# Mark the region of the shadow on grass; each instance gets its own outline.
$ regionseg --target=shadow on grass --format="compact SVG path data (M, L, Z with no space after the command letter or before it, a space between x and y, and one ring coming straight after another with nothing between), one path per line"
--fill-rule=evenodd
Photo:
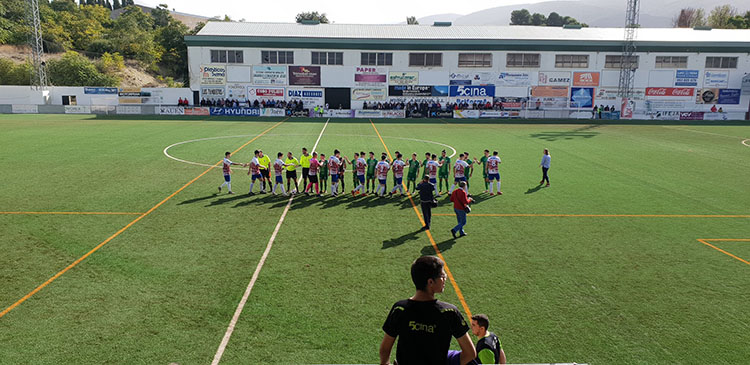
M219 196L219 193L214 193L203 197L201 197L185 200L177 204L180 205L190 204L217 197Z
M566 140L579 139L588 139L596 136L600 134L599 132L592 132L589 130L600 127L602 125L590 125L584 127L578 128L570 131L554 132L546 132L536 133L529 135L533 138L536 138L548 141Z
M249 197L247 194L242 194L236 193L234 194L229 196L225 198L221 198L213 201L209 203L209 204L205 206L208 207L220 205Z
M413 241L419 239L418 233L423 232L422 228L415 231L408 233L396 238L383 241L382 249L386 249L399 246L409 241Z
M456 242L456 239L451 238L451 239L446 240L437 244L437 248L441 253L451 249ZM428 245L423 247L421 251L422 256L432 255L436 255L437 253L432 245Z
M528 189L525 193L526 194L532 194L542 189L543 185L541 184L540 184Z

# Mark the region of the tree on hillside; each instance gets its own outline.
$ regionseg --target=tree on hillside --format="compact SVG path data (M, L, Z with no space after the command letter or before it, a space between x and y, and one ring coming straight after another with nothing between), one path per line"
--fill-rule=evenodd
M415 16L410 16L406 18L406 21L408 25L418 25L419 23Z
M319 13L316 11L311 12L304 12L296 14L296 23L300 23L304 20L309 20L318 21L322 24L328 24L329 20L325 13Z
M160 4L151 11L151 16L154 21L154 27L157 28L167 26L171 17L167 4Z
M113 10L115 10L121 8L121 4L119 0L114 0L113 3Z
M546 25L551 26L563 26L564 24L564 20L562 16L555 12L551 12L547 18L547 20Z
M743 16L737 15L729 19L729 23L730 27L738 29L750 29L750 11L747 11Z
M539 26L546 25L547 21L547 19L543 14L535 13L530 18L531 25Z
M702 8L693 8L690 7L681 9L679 14L672 20L673 27L678 28L692 28L706 25L705 12Z
M737 15L737 10L729 5L722 5L714 8L711 12L708 17L708 23L712 28L723 29L730 28L730 24L729 19L730 19Z
M511 25L527 25L531 24L531 15L527 9L523 9L519 10L516 10L511 13Z

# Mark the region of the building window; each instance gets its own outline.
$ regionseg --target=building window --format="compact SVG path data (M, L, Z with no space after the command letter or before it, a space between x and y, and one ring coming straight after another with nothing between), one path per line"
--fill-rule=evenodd
M688 56L657 56L656 59L655 68L686 68L687 64Z
M262 59L262 64L294 64L294 53L291 51L261 51Z
M737 65L738 57L707 57L705 67L708 68L736 69Z
M540 54L511 53L507 55L506 67L532 67L536 68L540 67Z
M442 66L442 53L409 53L409 66L423 67L438 66Z
M492 54L488 53L459 53L458 67L492 67Z
M392 61L393 53L377 53L361 52L361 66L378 66L383 65L392 66Z
M555 68L588 68L589 60L589 55L555 55Z
M312 52L311 64L316 65L343 65L343 52Z
M621 68L622 62L622 55L607 55L605 58L605 68L613 68L617 69ZM631 60L633 61L634 67L636 70L639 66L639 56L631 56Z
M210 50L211 58L211 63L244 63L243 51L239 50Z

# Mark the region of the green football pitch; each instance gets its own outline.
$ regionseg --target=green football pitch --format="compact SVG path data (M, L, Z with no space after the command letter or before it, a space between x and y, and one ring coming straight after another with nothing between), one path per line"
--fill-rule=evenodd
M222 363L377 363L383 322L393 302L414 294L408 268L419 255L441 254L452 276L440 299L457 305L465 314L487 313L491 330L499 334L509 362L662 363L747 363L750 350L750 126L741 123L707 124L595 124L441 120L209 119L116 118L56 115L1 115L0 128L0 363L90 363L207 364L220 354ZM246 195L250 183L245 168L234 168L232 195L216 192L223 179L218 163L226 151L235 151L233 161L248 162L255 148L271 155L317 145L316 151L330 155L335 148L351 158L356 151L416 154L465 151L478 158L484 149L500 151L503 196L486 195L480 169L469 181L476 202L465 229L469 235L453 240L449 230L456 224L451 203L442 196L429 232L421 231L420 217L408 197L296 196ZM542 149L551 152L550 187L539 186ZM345 189L352 190L352 176L347 171Z

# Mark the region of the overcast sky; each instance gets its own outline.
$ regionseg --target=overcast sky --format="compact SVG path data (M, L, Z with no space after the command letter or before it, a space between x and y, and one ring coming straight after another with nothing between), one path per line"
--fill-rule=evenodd
M135 0L136 3L153 7L166 2L170 10L211 17L228 15L235 20L243 19L254 22L294 22L297 13L305 11L315 11L326 13L329 20L338 23L379 24L389 24L403 22L407 16L414 16L418 18L435 14L454 13L463 15L485 9L499 6L540 2L545 0L480 0L458 1L437 0L433 1L417 0L379 0L375 1L337 0L283 0L275 1L247 0Z

